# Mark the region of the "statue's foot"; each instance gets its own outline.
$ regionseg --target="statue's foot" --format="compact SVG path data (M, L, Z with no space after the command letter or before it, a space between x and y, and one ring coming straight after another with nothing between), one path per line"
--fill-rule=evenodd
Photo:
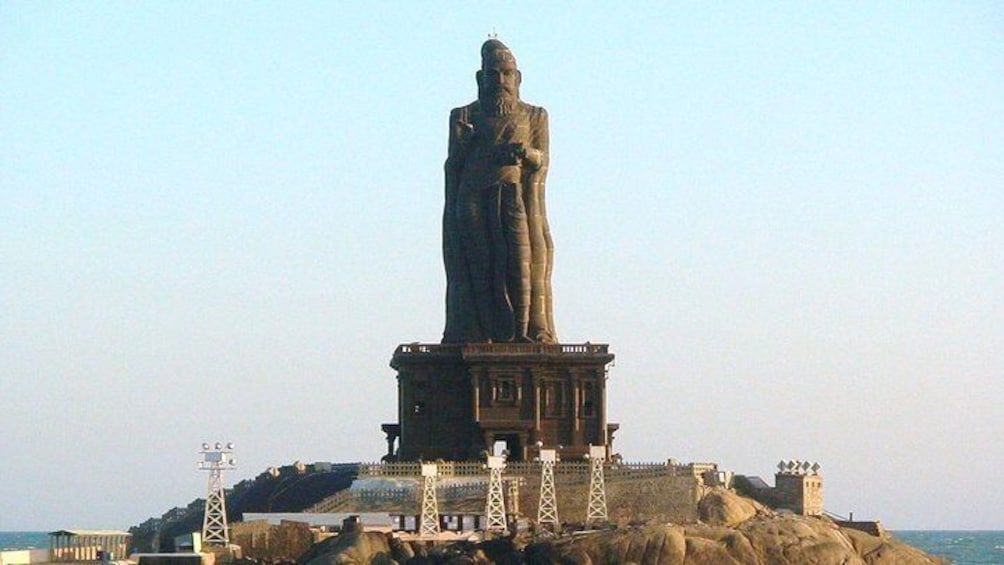
M551 333L545 330L540 330L535 333L535 337L534 341L541 343L545 343L552 344L557 342Z

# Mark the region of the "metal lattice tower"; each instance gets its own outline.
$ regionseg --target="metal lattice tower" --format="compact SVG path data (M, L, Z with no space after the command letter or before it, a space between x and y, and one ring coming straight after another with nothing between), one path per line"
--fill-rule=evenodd
M422 464L421 469L423 482L420 527L420 537L435 537L440 534L440 530L438 506L436 491L438 472L438 468L436 464Z
M224 469L231 469L235 467L236 463L232 456L234 443L227 443L225 447L222 443L218 442L213 446L208 443L202 443L203 460L198 462L200 470L209 471L208 490L205 506L202 534L202 544L208 546L229 546L229 539L222 474Z
M608 517L605 490L604 467L606 459L606 447L589 445L590 475L589 500L587 509L586 524L608 522Z
M505 466L505 459L501 456L489 456L487 463L489 474L489 484L486 507L486 524L485 531L489 533L494 532L505 532L507 528L505 508L503 496L503 485L502 476Z
M557 501L554 480L554 467L557 461L557 451L552 449L540 449L541 475L539 503L537 521L538 525L550 524L556 528L559 524L557 510Z

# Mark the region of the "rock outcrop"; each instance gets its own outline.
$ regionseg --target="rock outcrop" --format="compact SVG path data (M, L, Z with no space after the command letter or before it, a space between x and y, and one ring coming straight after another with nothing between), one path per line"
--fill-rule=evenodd
M426 552L424 547L402 544L388 535L373 533L351 533L298 561L303 565L338 565L352 563L450 563L521 563L586 565L616 563L671 565L765 564L776 565L813 563L822 565L891 564L943 564L944 560L928 555L889 536L875 536L857 530L841 527L827 517L812 517L776 513L756 502L726 490L717 488L706 491L699 503L700 522L692 524L651 524L556 536L522 537L479 544L455 544Z
M401 544L395 542L391 536L378 532L350 532L322 542L316 545L296 562L300 565L308 565L391 564L400 562L414 556L413 552L409 555L399 549ZM396 545L399 550L396 555L392 550L392 545Z
M713 488L704 494L698 504L698 513L700 521L707 524L721 526L734 526L744 522L759 514L769 514L770 512L765 506L751 499L740 496L731 491L721 488Z
M787 515L783 516L758 516L734 528L702 524L688 525L654 525L603 532L554 542L545 551L529 546L524 552L529 556L546 556L544 563L572 563L580 565L603 563L647 563L665 565L686 564L846 564L939 564L943 561L891 538L881 539L858 531L839 528L828 519Z

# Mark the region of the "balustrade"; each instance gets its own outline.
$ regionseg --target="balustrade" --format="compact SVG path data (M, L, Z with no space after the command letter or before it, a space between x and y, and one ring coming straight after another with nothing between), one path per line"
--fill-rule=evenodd
M437 344L426 344L413 343L399 345L394 354L474 354L479 355L502 354L538 354L585 355L608 354L608 344L554 344L532 343L507 343Z

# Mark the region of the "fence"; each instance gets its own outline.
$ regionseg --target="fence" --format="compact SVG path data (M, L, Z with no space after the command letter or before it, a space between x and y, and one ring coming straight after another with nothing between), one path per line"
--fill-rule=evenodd
M679 464L667 462L663 463L658 462L648 463L643 462L617 463L605 463L604 469L605 477L609 480L671 476L699 476L706 472L717 472L717 463L697 463ZM421 462L400 462L396 463L359 463L359 478L409 478L421 476ZM443 478L460 477L475 477L486 476L487 472L483 464L478 462L439 462L438 467L438 475ZM572 462L559 462L555 467L555 476L577 477L582 476L588 481L590 467L588 462L574 461ZM535 476L540 474L540 464L535 462L511 462L506 465L505 474L509 476Z
M317 513L334 512L347 508L364 506L369 508L417 504L419 499L418 480L421 475L421 462L398 462L394 463L358 463L358 478L363 479L373 478L410 479L415 481L414 486L375 487L353 488L341 491L319 502L305 511ZM607 462L603 474L608 485L637 480L656 479L667 477L693 478L699 481L705 473L717 471L717 463L696 463L678 464L673 461L661 462ZM481 462L439 462L438 477L443 480L438 487L439 498L444 502L483 498L487 491L487 471ZM558 462L554 469L556 483L565 487L588 484L590 477L590 463L581 461ZM510 478L523 478L535 485L541 471L540 464L535 462L512 462L507 464L504 476ZM463 481L451 483L449 479L460 479Z

